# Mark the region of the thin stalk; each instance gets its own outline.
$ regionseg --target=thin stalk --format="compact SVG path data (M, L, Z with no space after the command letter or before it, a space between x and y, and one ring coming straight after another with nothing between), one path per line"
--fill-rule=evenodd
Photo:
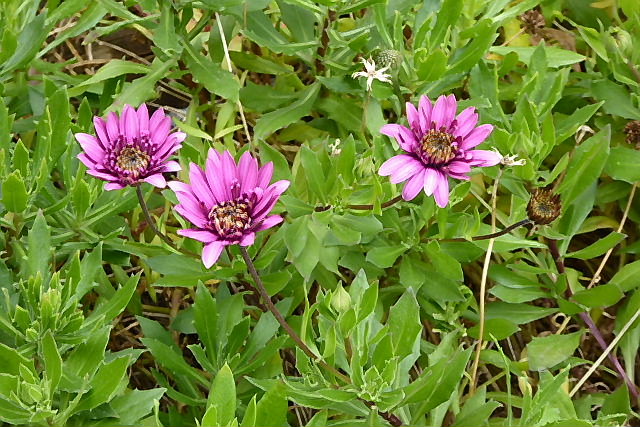
M356 210L374 210L374 204L355 204L353 205L347 205L346 208ZM386 208L391 206L403 199L401 195L399 195L381 204L381 208ZM335 206L329 205L323 206L318 206L313 209L317 212L321 212L326 211L334 207Z
M640 316L640 309L634 313L634 314L624 326L619 333L615 338L604 351L603 353L590 368L586 373L574 387L571 391L569 395L571 398L576 393L593 373L602 363L606 357L610 355L612 351L628 330L632 325Z
M338 377L347 384L351 384L351 379L323 360L313 352L287 322L285 318L272 301L245 247L240 246L241 253L249 271L264 302L271 313L300 349L309 357L317 362L320 366ZM394 426L398 427L403 425L402 420L392 413L378 411L378 414ZM359 398L359 400L366 404L370 409L377 410L377 406L374 402Z
M637 401L640 396L638 390L634 383L631 380L615 355L610 352L605 352L608 347L600 331L588 312L580 312L579 316L587 326L598 343L614 366L619 375L620 375ZM560 255L556 239L546 239L551 253L559 273L565 275L565 269L563 260ZM573 294L571 288L567 285L567 292L571 297Z
M173 249L178 252L191 256L199 258L200 256L192 252L178 248L174 242L167 236L158 229L156 225L154 220L152 219L147 205L140 185L135 186L139 203L146 221L149 226L158 237Z
M218 28L221 38L228 71L233 74L233 69L226 38L219 14L215 11L215 16ZM254 147L252 141L244 111L243 106L240 100L238 98L237 105L238 109L241 119L244 131L249 144L249 146L252 152L254 151Z
M241 252L248 269L264 302L279 323L296 344L307 356L316 361L324 368L330 371L345 382L350 384L350 378L340 372L332 366L328 364L313 352L287 322L285 318L272 301L247 251L244 247L240 246Z
M485 320L485 310L486 288L488 274L488 270L491 258L495 237L490 237L487 251L485 255L480 286L479 305L479 337L475 353L474 361L472 367L470 387L470 395L474 394L476 389L477 375L484 338ZM496 225L496 216L497 196L500 179L502 175L502 169L501 169L494 183L492 198L492 212L491 219L492 233L495 233Z
M600 279L600 275L605 265L612 253L615 247L611 247L606 253L587 287L589 289L597 283L598 283ZM637 187L637 183L634 183L631 189L629 197L621 220L617 231L620 234L624 226L630 210L631 206Z
M503 235L507 234L513 230L522 226L532 223L532 221L527 218L511 225L500 231L489 234L477 236L473 236L469 239L464 238L460 237L456 238L438 239L439 242L465 242L470 240L473 241L479 241L483 240L494 239ZM492 220L492 224L495 225L495 221Z

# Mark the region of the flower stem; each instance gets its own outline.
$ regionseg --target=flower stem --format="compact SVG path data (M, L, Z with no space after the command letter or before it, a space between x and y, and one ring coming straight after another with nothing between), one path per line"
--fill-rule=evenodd
M587 287L588 290L597 283L598 283L600 279L600 275L605 265L612 253L615 247L611 247L605 254L601 262L596 271L593 275L591 280ZM630 210L631 206L638 184L634 183L631 189L627 203L621 220L619 226L617 230L618 233L621 233L624 226Z
M222 24L220 16L216 11L215 16L217 24L221 39L225 57L227 64L227 68L229 72L233 74L232 62L230 57L229 50L226 38ZM255 148L253 144L251 136L249 130L243 106L240 100L238 98L237 105L239 114L241 118L242 125L251 151L253 152Z
M354 205L347 205L346 208L356 210L374 210L374 204L356 204ZM381 208L385 208L389 207L402 200L402 196L400 195L381 204ZM319 206L315 208L315 212L320 212L327 211L335 206L329 205Z
M506 234L515 229L521 226L530 224L532 221L527 218L511 225L500 231L489 234L477 236L473 236L469 239L463 238L464 237L442 239L438 239L439 242L465 242L470 240L473 241L479 241L483 240L494 239L501 236Z
M139 203L146 221L149 226L158 237L173 249L178 252L191 256L195 257L200 258L200 256L192 252L188 251L178 248L174 242L167 236L158 229L153 219L152 219L147 205L140 185L135 186Z
M616 370L623 379L636 400L640 397L638 390L634 383L633 383L620 363L617 357L609 351L607 356L614 366ZM602 349L605 353L608 347L604 338L588 312L580 312L579 316L588 327L590 331ZM547 243L559 273L561 274L565 274L565 269L563 260L560 255L557 243L557 240L547 238ZM573 295L571 288L567 285L567 292L569 296Z
M485 310L486 288L489 266L494 243L495 241L495 236L490 237L488 247L485 256L483 266L480 286L479 305L479 335L472 368L470 387L470 395L474 394L476 389L477 375L484 338L485 320ZM495 234L496 224L496 216L497 196L499 184L503 170L501 168L494 183L492 198L492 213L491 218L492 234Z
M317 362L320 366L338 377L347 384L351 384L351 379L346 375L340 372L335 368L324 361L311 350L287 322L285 318L272 301L245 247L240 246L240 250L247 267L264 302L271 313L300 349L309 357ZM402 420L393 414L386 412L379 412L377 413L395 427L403 426ZM375 403L364 399L358 398L371 409L376 409Z

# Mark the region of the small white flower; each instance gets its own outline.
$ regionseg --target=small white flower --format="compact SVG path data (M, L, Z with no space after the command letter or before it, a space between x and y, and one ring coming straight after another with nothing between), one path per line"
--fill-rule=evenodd
M503 156L494 146L493 150L500 156L500 163L505 166L509 167L514 166L522 166L526 164L526 159L518 159L518 155L514 154L515 155L507 155Z
M328 147L329 147L331 156L335 156L333 157L340 155L341 151L341 148L339 148L341 144L341 141L338 137L333 144L329 144Z
M575 136L576 142L578 144L580 144L587 134L595 134L595 131L590 127L586 125L581 125L578 129Z
M384 73L389 69L389 66L385 66L379 70L376 70L376 65L373 59L369 58L369 60L361 57L361 61L364 65L365 71L356 72L352 74L352 78L367 77L367 90L370 91L374 79L387 83L391 83L390 76L392 75Z

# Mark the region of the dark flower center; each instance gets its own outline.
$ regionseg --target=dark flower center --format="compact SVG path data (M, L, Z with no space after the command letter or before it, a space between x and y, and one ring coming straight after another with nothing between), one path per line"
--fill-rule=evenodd
M209 218L217 233L222 237L240 237L251 225L252 221L249 212L249 203L245 199L236 200L223 202L213 207L209 214Z
M433 129L424 135L421 141L421 146L423 153L429 157L429 161L435 164L442 164L447 163L453 159L457 153L456 138L452 135L448 133Z
M131 172L133 175L137 175L145 169L147 168L150 162L150 156L146 153L138 148L127 146L121 150L116 160L117 166L122 170Z
M561 203L560 196L553 193L551 189L547 188L538 188L533 192L530 200L527 206L527 211L529 218L537 224L542 225L549 224L561 215Z

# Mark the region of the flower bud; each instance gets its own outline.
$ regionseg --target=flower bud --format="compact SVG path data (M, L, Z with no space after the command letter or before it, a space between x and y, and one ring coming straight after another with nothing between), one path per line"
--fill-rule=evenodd
M534 190L527 206L527 211L529 219L538 225L543 225L551 223L561 215L561 203L560 196L553 193L552 189L548 187L543 188L538 188Z
M345 312L350 308L351 304L351 298L349 294L342 286L343 285L338 285L338 286L333 293L331 297L331 305L336 311L340 313Z
M378 52L374 57L374 62L381 67L385 67L394 68L400 64L402 60L401 52L391 49L385 49Z
M628 57L632 55L633 51L633 41L631 35L626 31L620 28L615 27L610 30L610 36L612 41L614 45L624 57Z

